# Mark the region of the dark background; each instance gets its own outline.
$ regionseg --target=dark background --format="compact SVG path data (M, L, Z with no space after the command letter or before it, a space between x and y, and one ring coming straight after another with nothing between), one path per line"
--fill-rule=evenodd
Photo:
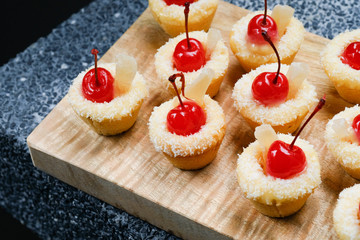
M7 64L8 60L15 57L17 53L21 52L41 37L47 36L51 31L54 28L68 18L74 13L78 12L81 8L88 5L93 0L13 0L8 1L2 1L0 11L0 29L1 53L0 66Z
M35 42L41 37L45 37L57 26L73 14L77 12L82 8L88 5L93 0L17 0L10 0L1 3L0 18L0 66L4 65L11 59L24 50L30 45ZM37 235L28 229L15 219L4 209L0 207L0 228L3 237L9 236L12 239L38 239Z

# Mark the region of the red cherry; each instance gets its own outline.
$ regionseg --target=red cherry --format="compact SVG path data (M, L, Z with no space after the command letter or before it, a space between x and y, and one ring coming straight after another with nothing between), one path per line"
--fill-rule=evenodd
M248 39L251 43L258 44L267 44L267 42L263 39L262 35L262 31L266 31L273 42L276 42L279 38L277 26L275 21L269 16L266 17L266 21L264 25L264 16L263 14L259 14L252 18L249 23L248 28L247 35Z
M178 71L187 72L195 71L199 69L206 64L206 60L205 55L205 51L200 41L189 37L188 30L188 22L189 6L190 6L189 2L185 2L185 8L184 12L185 16L185 20L186 38L179 42L175 48L173 55L173 62L175 67Z
M195 71L199 69L203 66L204 66L206 62L204 49L202 45L198 40L191 38L189 39L191 48L189 50L187 43L187 39L184 39L178 43L175 49L173 56L173 61L176 69L183 72L188 72Z
M180 81L182 82L182 93L185 98L184 94L185 84L185 79L183 73L179 73L173 75L169 77L169 81L171 82L174 87L178 97L180 104L176 107L174 109L170 110L167 116L167 127L169 132L179 135L186 136L193 134L199 131L206 121L206 115L204 111L196 102L189 100L183 103L179 94L177 88L175 84L175 80L177 77L181 77Z
M294 145L292 149L290 149L290 145L282 141L278 140L273 142L269 149L267 156L266 167L267 173L272 176L278 178L287 179L303 171L307 165L305 153L303 151L300 147Z
M305 168L307 164L305 154L301 148L295 145L294 145L296 140L304 128L313 116L322 108L325 103L325 95L320 101L312 113L297 133L290 145L284 142L279 140L275 141L271 144L267 154L266 165L266 173L274 177L284 179L288 179L293 177L302 172Z
M356 70L360 70L360 42L352 42L354 43L349 44L343 53L340 58L343 63L346 64L347 64L351 67Z
M196 0L164 0L167 5L169 6L175 4L175 5L184 6L184 4L187 2L192 3Z
M187 101L182 103L183 105L180 104L175 108L170 111L167 116L167 127L170 133L174 133L178 135L187 136L195 133L199 131L201 127L205 124L206 120L205 112L203 110L198 104L193 101Z
M352 127L354 131L359 142L360 142L360 114L356 116L353 120Z
M113 85L114 79L110 72L103 68L97 68L97 55L98 51L94 48L91 52L95 57L95 67L87 72L84 77L82 83L82 91L85 98L93 102L100 103L106 102L110 102L113 98Z
M266 106L276 105L285 101L287 97L289 90L289 86L288 81L285 75L280 72L280 68L281 64L279 55L274 45L271 40L266 31L262 31L262 36L265 41L269 43L274 50L276 54L278 62L278 67L277 72L264 72L257 76L254 80L252 84L252 94L255 100L259 101L262 104Z
M274 85L273 81L276 76L277 72L263 72L255 78L252 84L252 93L254 98L262 104L266 106L270 106L275 105L281 103L285 101L288 95L289 87L288 81L285 75L279 72L278 78L276 83Z
M106 102L110 102L113 98L113 85L114 79L110 73L106 69L102 68L98 68L97 70L98 74L98 78L99 82L97 83L95 76L95 69L92 69L87 72L83 79L82 86L82 90L85 98L93 102L100 103Z

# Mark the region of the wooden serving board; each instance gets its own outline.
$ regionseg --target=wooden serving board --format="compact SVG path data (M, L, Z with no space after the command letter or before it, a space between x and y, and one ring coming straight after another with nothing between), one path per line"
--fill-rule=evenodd
M157 77L154 67L154 54L169 38L154 20L148 8L119 40L115 43L100 61L111 62L117 53L125 52L137 58L139 70L147 80L150 92L149 98L144 102L137 121L130 130L118 136L112 137L99 136L77 117L65 97L37 127L27 139L34 165L45 172L114 206L122 209L180 237L187 239L220 239L224 238L247 239L325 239L337 238L332 225L332 214L339 192L345 188L353 185L356 181L346 174L327 150L323 138L325 126L328 120L347 106L353 106L342 100L320 66L320 53L329 40L310 33L306 34L305 40L295 60L308 63L311 69L309 80L316 85L319 98L326 92L327 96L326 105L303 132L300 137L309 140L320 153L322 184L310 197L305 205L298 213L283 219L269 218L257 212L248 200L244 198L238 185L235 173L237 155L254 140L253 132L234 107L231 95L235 83L244 72L229 48L230 60L228 72L218 94L215 98L225 111L227 127L226 135L214 162L200 171L184 171L174 168L163 155L155 151L148 135L148 119L154 107L169 99ZM229 47L229 34L233 24L248 11L221 1L211 27L221 30L224 39Z

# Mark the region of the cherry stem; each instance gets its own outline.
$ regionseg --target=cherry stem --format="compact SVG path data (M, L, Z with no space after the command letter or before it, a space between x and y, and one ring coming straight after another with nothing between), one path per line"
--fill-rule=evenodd
M98 85L99 87L100 83L98 79L97 64L97 55L99 51L96 49L92 49L91 51L91 55L92 54L94 55L95 67L95 83L97 87Z
M324 106L326 100L326 96L324 93L324 95L320 100L318 104L313 111L309 117L297 133L295 137L291 143L290 146L291 151L294 145L296 140L304 128L307 124L320 109Z
M280 61L280 57L278 52L270 37L267 33L267 31L263 30L262 31L262 35L265 41L266 41L270 44L274 51L277 57L278 62L278 66L277 73L273 81L273 84L276 84L277 82L280 71L281 62Z
M170 76L168 80L170 81L173 86L175 90L181 106L184 107L184 106L179 93L177 88L176 85L175 81L177 77L180 77L180 81L182 82L182 88L181 86L182 95L186 98L184 94L185 90L185 79L184 74L180 72L181 73L177 73Z
M187 40L188 50L191 50L190 39L189 41L188 26L188 17L190 9L190 2L185 2L184 6L185 6L184 12L185 16L185 24L186 36Z
M265 6L264 13L264 17L262 22L262 26L263 24L265 27L266 23L267 11L267 0L264 1Z

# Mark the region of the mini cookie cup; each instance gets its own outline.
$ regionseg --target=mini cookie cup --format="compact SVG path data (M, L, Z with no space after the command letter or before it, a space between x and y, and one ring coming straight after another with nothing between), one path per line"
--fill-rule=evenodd
M174 134L168 131L167 126L167 115L169 111L179 105L178 97L176 97L154 108L149 120L149 134L151 142L152 142L157 152L162 152L169 161L176 167L185 170L194 170L202 168L211 163L216 156L219 148L225 135L226 127L224 114L222 109L217 102L213 100L207 95L205 95L203 108L206 115L206 122L199 131L191 135L185 136Z
M114 97L113 101L101 103L95 103L84 98L82 91L82 81L84 76L88 70L80 73L74 80L69 90L67 97L70 104L78 116L94 130L99 134L107 136L119 134L129 129L135 122L144 99L148 96L148 90L144 79L141 74L137 73L128 92ZM115 76L116 68L116 63L102 63L97 66L107 69L110 72L112 76Z

